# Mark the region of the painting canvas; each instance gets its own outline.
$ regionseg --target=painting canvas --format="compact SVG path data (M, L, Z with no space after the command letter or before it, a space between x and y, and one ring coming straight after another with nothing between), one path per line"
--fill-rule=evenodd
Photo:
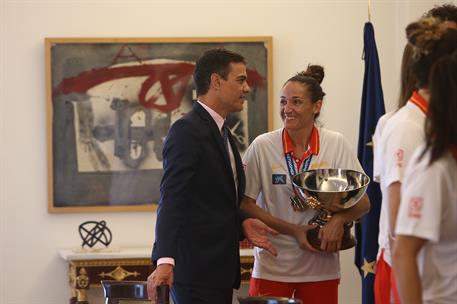
M223 47L241 54L247 59L248 84L252 87L243 112L231 114L227 121L242 154L257 135L267 131L271 123L269 99L271 95L271 37L227 38L171 38L165 39L49 38L45 40L46 49L48 126L49 212L133 211L138 210L154 210L160 197L159 185L162 174L162 150L167 133L171 125L190 110L196 97L192 76L196 60L205 50L216 47Z

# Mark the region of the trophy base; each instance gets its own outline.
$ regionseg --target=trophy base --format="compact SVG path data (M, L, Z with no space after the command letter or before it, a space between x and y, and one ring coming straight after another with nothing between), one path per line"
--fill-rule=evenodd
M350 229L352 225L352 224L346 225L348 224L344 225L344 229L342 241L340 250L346 250L351 248L355 246L357 242L353 235L351 235ZM311 246L316 249L320 251L322 251L320 248L321 244L321 240L319 238L319 232L320 228L319 226L307 232L307 238Z

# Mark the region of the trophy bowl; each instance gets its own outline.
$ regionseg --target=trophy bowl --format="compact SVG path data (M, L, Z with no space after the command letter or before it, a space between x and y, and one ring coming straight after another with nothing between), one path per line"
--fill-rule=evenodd
M317 228L308 231L308 239L311 245L316 249L320 249L320 241L318 235L319 229L327 223L334 213L340 212L357 204L365 193L371 179L366 174L354 170L340 169L318 169L316 170L308 170L293 176L292 181L297 195L293 198L291 198L292 206L296 211L303 211L309 208L317 210L316 214L309 222L309 224L318 224ZM356 243L355 238L349 233L353 223L345 224L341 250L352 248Z

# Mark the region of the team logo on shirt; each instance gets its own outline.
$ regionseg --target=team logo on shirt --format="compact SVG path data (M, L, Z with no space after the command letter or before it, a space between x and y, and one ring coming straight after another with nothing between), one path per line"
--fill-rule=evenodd
M284 174L272 174L272 184L286 184L286 175Z
M395 153L395 163L396 167L397 167L401 168L403 163L404 155L404 150L402 149L397 149L397 151Z
M312 170L322 168L328 168L332 166L327 162L323 161L325 162L318 162L314 163L310 166L310 170Z
M282 168L283 167L279 164L272 164L271 166L271 170L273 171L277 171L277 170Z
M409 202L408 213L408 217L417 219L421 218L422 212L423 203L423 199L420 197L412 197Z

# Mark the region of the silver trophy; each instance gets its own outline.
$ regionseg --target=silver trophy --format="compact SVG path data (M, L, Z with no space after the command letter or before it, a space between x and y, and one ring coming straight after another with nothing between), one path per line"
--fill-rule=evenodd
M297 195L291 199L291 203L294 210L303 211L309 208L317 210L316 214L309 222L309 224L317 224L316 228L308 231L307 239L313 247L320 250L319 229L327 223L334 213L340 212L357 204L364 194L371 179L362 172L352 170L340 169L318 169L303 172L296 175L292 178L293 187L295 187ZM344 225L344 232L341 246L341 250L349 249L355 246L356 241L349 231L353 224L352 222Z

